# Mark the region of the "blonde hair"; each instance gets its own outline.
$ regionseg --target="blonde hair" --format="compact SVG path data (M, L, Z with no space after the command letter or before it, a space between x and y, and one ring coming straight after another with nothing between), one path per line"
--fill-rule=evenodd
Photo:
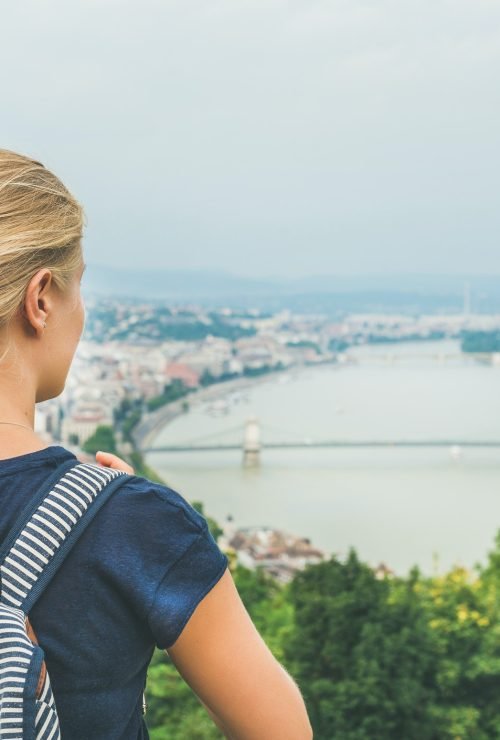
M25 156L0 148L0 332L8 326L22 304L29 281L41 268L51 269L53 283L62 291L68 287L75 272L82 264L81 240L84 221L83 208L57 177L40 163Z

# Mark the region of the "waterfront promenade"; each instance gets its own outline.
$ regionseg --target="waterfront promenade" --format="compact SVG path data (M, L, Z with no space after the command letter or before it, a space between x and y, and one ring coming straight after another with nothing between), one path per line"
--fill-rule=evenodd
M138 449L142 451L153 446L153 440L166 425L185 412L183 408L183 402L188 401L190 408L195 407L205 402L214 401L233 392L242 391L272 380L277 377L303 369L302 366L294 366L285 369L268 373L255 377L241 377L237 378L198 389L175 402L167 404L154 411L147 414L143 417L133 432L134 441Z
M499 419L498 368L465 359L461 365L439 364L427 358L428 348L419 344L424 358L380 366L367 360L357 365L340 363L335 367L294 369L273 380L263 375L249 392L250 403L228 401L230 414L208 414L212 400L201 404L169 426L148 447L169 447L166 452L145 453L145 460L168 478L169 484L188 498L202 501L207 512L221 523L231 514L236 526L264 525L306 536L321 550L345 553L352 544L373 566L383 560L398 574L418 563L424 573L433 572L432 552L437 551L443 568L459 559L468 565L484 557L486 542L492 542L500 516L499 481ZM250 471L241 466L245 419L252 413L258 418L262 428L262 455L260 472ZM234 382L203 389L198 397L231 392ZM230 443L237 445L234 450L202 451L192 449L202 445L221 446ZM352 447L317 447L317 442L350 442ZM301 449L273 449L272 444L282 442L296 443ZM417 442L415 448L384 443ZM379 355L377 346L362 351ZM182 445L190 448L185 452L170 449ZM410 347L399 347L401 352L415 353ZM471 443L456 449L453 442ZM440 446L426 447L429 441L436 441ZM282 382L288 374L292 382Z

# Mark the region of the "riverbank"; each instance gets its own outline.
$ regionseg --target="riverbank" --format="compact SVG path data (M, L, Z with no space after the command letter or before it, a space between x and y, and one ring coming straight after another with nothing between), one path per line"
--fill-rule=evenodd
M281 377L319 365L332 364L337 364L336 360L329 360L325 362L305 365L296 365L255 377L242 377L201 388L177 401L166 405L144 416L133 432L134 442L138 450L142 452L153 445L155 439L165 426L181 415L187 413L184 409L184 403L188 401L190 409L195 408L203 403L219 400L232 393L246 390L271 381L275 378Z
M493 542L500 515L499 482L500 458L496 449L467 449L458 460L440 448L405 449L399 448L328 449L309 447L293 450L271 449L265 442L303 440L429 440L497 441L500 405L497 370L467 357L443 364L438 357L457 348L448 342L435 345L398 346L394 363L379 363L380 348L368 347L355 351L361 362L289 373L294 381L267 383L269 376L258 380L263 384L250 390L251 404L233 403L227 416L209 415L204 403L176 421L158 438L158 446L228 434L240 436L249 410L260 419L264 433L260 468L244 469L240 450L147 453L148 463L190 500L200 500L221 526L230 514L235 527L265 526L307 537L320 550L346 555L351 544L374 568L382 561L399 574L416 564L425 572L434 572L433 553L439 553L439 569L459 560L469 565L483 558L488 544ZM223 384L209 392L231 392Z

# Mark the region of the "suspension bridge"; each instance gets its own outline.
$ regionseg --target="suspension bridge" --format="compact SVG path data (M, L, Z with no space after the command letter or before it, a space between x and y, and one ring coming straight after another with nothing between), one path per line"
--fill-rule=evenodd
M243 464L248 467L258 466L262 449L270 450L312 448L350 448L355 449L370 448L374 449L387 448L444 448L449 450L452 457L459 458L463 448L500 448L500 440L432 439L396 439L378 440L362 439L354 440L332 439L317 439L295 435L295 439L277 439L272 437L267 441L262 440L261 431L270 432L274 437L277 432L283 434L283 431L269 425L260 423L254 415L247 419L243 430L240 426L202 436L179 444L152 446L141 449L145 453L212 452L230 450L243 452ZM234 438L229 441L224 441L220 438L230 436ZM240 438L239 442L234 439L235 432Z

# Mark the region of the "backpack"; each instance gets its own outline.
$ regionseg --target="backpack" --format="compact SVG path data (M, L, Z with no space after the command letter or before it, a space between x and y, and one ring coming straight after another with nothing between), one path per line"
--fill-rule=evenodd
M61 735L56 706L44 660L44 652L38 644L28 618L29 612L62 563L69 551L101 507L118 487L131 477L125 472L70 460L62 463L44 483L17 520L0 550L0 740L60 740Z

